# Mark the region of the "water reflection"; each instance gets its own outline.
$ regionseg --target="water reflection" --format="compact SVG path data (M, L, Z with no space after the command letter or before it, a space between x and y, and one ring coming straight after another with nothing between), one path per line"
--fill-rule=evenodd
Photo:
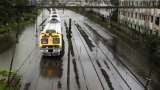
M42 77L49 78L60 78L62 75L62 59L59 57L42 57L40 64L40 74Z

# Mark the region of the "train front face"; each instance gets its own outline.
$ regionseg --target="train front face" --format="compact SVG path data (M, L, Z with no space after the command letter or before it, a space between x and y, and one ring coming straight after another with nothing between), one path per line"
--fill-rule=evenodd
M62 35L61 34L53 33L41 33L40 36L40 51L41 51L43 56L60 56L62 51Z

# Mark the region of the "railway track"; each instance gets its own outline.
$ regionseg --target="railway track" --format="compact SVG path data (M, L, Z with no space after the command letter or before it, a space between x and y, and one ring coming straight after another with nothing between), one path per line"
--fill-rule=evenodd
M85 42L84 40L83 42L83 34L82 36L77 28L76 32L75 29L73 35L75 36L72 37L74 38L76 36L74 35L76 33L80 33L76 35L77 36L79 37L83 45L82 47L84 47L87 53L87 57L88 56L91 63L92 63L92 67L94 68L94 72L95 71L99 81L103 89L104 90L106 90L106 87L103 85L105 84L102 79L102 76L104 76L105 79L105 76L103 75L105 75L104 71L107 72L105 70L101 69L100 68L102 67L98 67L98 66L94 57L90 54L90 50L87 49L89 49ZM130 90L131 90L131 88L127 82L120 73L116 67L117 66L113 66L115 65L110 61L110 63L121 78L126 84ZM115 89L113 88L115 87L111 85L112 83L111 82L113 82L109 80L110 82L111 83L109 87L110 87L111 90ZM105 53L101 51L101 54L102 52L105 57L106 57L106 54ZM107 68L109 67L106 63L105 61L104 61ZM86 73L83 73L84 77L86 77L85 74ZM102 49L99 49L99 46L98 49L100 50ZM92 37L90 36L89 36L90 38ZM75 39L72 39L74 40L75 40ZM77 41L73 41L75 42ZM76 47L78 47L77 45ZM83 72L85 72L84 70ZM97 48L97 45L96 46Z
M117 60L118 61L131 73L142 86L145 87L145 85L143 83L136 75L128 66L129 65L124 64L126 63L124 62L120 59L120 56L119 58L116 54L115 57ZM105 41L107 40L103 40L102 42L105 46L105 42L104 44L103 41ZM102 36L99 38L104 38ZM98 47L102 50L104 50L100 48L102 47ZM95 30L94 31L92 30L90 31L94 32ZM97 31L96 34L98 34ZM105 32L104 29L103 31ZM86 23L85 24L86 26ZM92 29L93 29L93 28L92 27ZM100 36L100 35L99 34L99 36ZM110 50L110 49L109 48L109 50ZM112 52L112 51L111 50L111 52ZM104 53L105 55L105 52Z
M92 65L93 66L96 73L100 83L101 83L101 86L102 86L103 90L106 90L105 86L104 86L104 83L102 82L102 79L100 75L102 74L98 72L101 72L100 69L97 67L97 65L96 66L95 59L93 60L93 57L90 54L88 50L88 47L85 45L85 43L82 38L83 38L83 35L82 36L77 27L77 34L78 32L80 33L79 36L80 39L80 38L82 43L83 43L83 45L87 53L88 57L89 57L91 63L92 63ZM110 86L110 88L111 90L114 90L112 86ZM81 35L81 36L80 35Z
M132 89L125 79L123 77L116 66L115 66L111 60L108 56L109 55L106 55L105 51L98 45L96 43L96 48L97 46L99 50L100 48L100 50L107 59L109 62L114 68L118 74L126 84L130 89L131 90L132 90ZM127 72L131 72L130 73L138 82L138 84L139 82L144 89L144 85L138 78L129 68L128 66L127 68L127 65L119 59L117 60L129 71ZM88 31L87 33L93 40L93 36L90 35ZM93 32L92 29L91 31ZM86 31L87 31L87 30L86 29Z

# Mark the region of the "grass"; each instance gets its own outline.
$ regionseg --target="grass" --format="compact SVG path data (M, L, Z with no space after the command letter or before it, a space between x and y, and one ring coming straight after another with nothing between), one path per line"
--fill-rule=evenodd
M5 90L5 87L6 83L5 85L4 81L0 80L0 90Z
M3 70L1 71L0 72L0 90L6 90L5 87L6 86L5 79L3 78L7 77L8 73L7 71Z
M6 88L7 82L6 84L9 72L5 70L1 70L0 73L0 90L7 90ZM10 82L11 87L10 85L11 89L9 90L19 90L20 88L20 84L22 84L18 81L20 81L20 76L18 76L15 72L11 72L11 76L14 76L14 79L10 80L13 82Z

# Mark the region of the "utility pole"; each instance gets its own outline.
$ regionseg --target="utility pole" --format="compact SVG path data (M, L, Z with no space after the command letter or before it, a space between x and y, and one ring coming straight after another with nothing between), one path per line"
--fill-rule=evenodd
M72 36L71 33L72 35L71 28L71 17L69 20L69 28L66 29L68 29L67 32L68 46L68 66L67 79L67 90L70 90L70 54L71 50L70 52L71 46L71 40Z
M69 27L66 29L68 29L67 32L67 37L69 41L70 41L72 37L71 27L71 23L72 21L70 17L69 20Z

